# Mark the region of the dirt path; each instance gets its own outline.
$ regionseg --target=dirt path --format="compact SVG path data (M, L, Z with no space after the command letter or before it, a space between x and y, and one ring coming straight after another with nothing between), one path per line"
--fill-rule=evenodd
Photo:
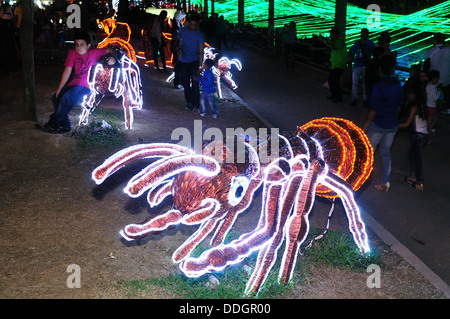
M143 220L149 215L162 211L164 207L150 209L145 198L131 199L121 191L133 173L141 169L141 164L131 165L116 174L99 187L90 179L91 171L115 150L86 151L77 147L75 139L69 135L53 135L36 131L32 122L15 122L15 111L20 103L15 96L20 83L20 74L12 74L0 80L1 93L0 140L0 298L123 298L128 296L117 287L118 281L165 276L177 269L170 259L173 252L196 229L187 227L171 229L137 243L125 243L117 232L125 225ZM325 268L316 269L313 276L307 279L305 286L294 288L291 298L442 298L441 294L416 271L373 237L374 242L383 252L382 289L369 289L366 285L367 274ZM201 118L183 109L183 92L174 89L164 81L166 75L141 67L144 86L144 110L135 113L134 130L125 132L127 144L170 141L171 134L176 127L187 127L192 133L194 121ZM202 119L203 129L214 126L223 129L229 127L262 127L261 123L243 106L233 101L227 100L219 105L220 116L218 120ZM45 122L52 111L49 96L56 86L62 69L60 64L36 67L36 75L39 122ZM73 263L81 267L81 289L67 288L67 267ZM236 227L240 231L245 231L259 219L257 203ZM139 297L152 298L174 298L173 294L157 289ZM121 100L105 99L102 106L121 110ZM76 124L79 108L71 112L72 123ZM323 225L324 216L317 216L317 223ZM327 211L318 207L316 211Z

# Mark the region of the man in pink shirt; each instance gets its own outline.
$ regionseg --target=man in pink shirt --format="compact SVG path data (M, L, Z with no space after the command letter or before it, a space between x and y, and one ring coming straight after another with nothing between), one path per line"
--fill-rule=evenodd
M90 93L90 89L87 80L90 67L96 64L100 57L109 53L111 56L108 60L108 65L114 65L116 61L114 49L110 48L95 49L91 49L90 38L86 32L78 32L75 37L75 49L71 49L68 53L65 63L65 67L58 87L52 95L52 101L55 112L51 115L47 124L43 125L37 125L37 128L50 133L59 133L70 132L71 128L71 123L68 114L73 107L81 103L83 97Z

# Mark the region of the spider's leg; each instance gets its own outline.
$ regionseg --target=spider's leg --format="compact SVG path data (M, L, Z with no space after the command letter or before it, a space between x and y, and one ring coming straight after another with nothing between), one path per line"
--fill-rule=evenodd
M126 240L130 240L143 238L147 236L152 232L165 230L170 225L178 224L183 216L178 210L170 210L155 217L147 220L140 224L131 224L126 226L120 233Z
M79 118L79 122L78 125L86 125L88 122L88 118L94 106L96 96L96 92L91 90L91 91L88 95L83 98L82 105L82 112Z
M182 224L190 225L201 224L200 228L192 235L174 252L172 258L173 262L178 263L187 256L211 233L221 216L220 206L219 201L209 198L202 201L202 208L201 208L185 216L181 222Z
M237 263L249 256L252 252L261 248L267 241L273 232L275 216L268 216L264 213L260 216L260 221L257 228L253 231L243 235L239 238L227 244L222 244L212 248L204 252L197 258L188 258L180 265L180 269L189 277L198 277L209 271L218 271L223 269L228 265ZM276 185L271 187L265 186L264 192L270 192L269 198L278 198L281 185ZM268 212L276 215L276 208Z
M342 182L338 182L339 178L335 176L330 176L328 175L320 182L337 193L341 199L346 212L349 223L349 228L353 236L355 242L360 249L362 253L366 253L370 251L370 248L368 242L368 237L365 229L365 225L361 218L359 209L354 199L353 192Z
M131 90L130 85L126 76L125 74L124 79L124 84L123 82L124 87L124 91L122 95L123 100L122 104L124 111L125 125L127 129L131 129L132 128L133 120L133 111L131 105L132 104L130 98Z
M266 209L270 209L271 206L278 208L278 218L275 232L265 247L260 250L255 267L250 279L247 283L245 291L245 294L257 293L267 277L277 258L277 252L282 242L283 242L284 226L291 210L298 189L301 182L302 176L300 175L296 175L287 182L283 192L279 198L272 198L267 201ZM275 200L279 203L276 206L274 202Z
M279 280L281 283L286 284L291 279L292 273L295 267L299 248L308 233L309 227L308 215L313 205L318 176L323 170L323 163L318 160L314 160L303 178L297 193L292 215L288 220L285 227L286 242L286 246L282 261L282 265L280 269Z
M218 220L219 219L213 217L208 220L202 224L198 230L192 235L173 253L172 258L173 262L177 263L181 261L188 256L213 230ZM179 267L181 268L182 263Z
M167 180L169 181L164 181L160 183L156 186L149 190L148 194L147 195L147 200L150 206L150 207L154 207L158 205L168 196L172 194L172 186L173 180Z
M138 159L161 157L165 158L178 155L187 154L191 152L186 148L175 144L159 143L155 143L151 144L142 144L129 147L117 152L104 161L104 163L96 168L92 173L92 178L97 184L101 184L107 177L126 165Z

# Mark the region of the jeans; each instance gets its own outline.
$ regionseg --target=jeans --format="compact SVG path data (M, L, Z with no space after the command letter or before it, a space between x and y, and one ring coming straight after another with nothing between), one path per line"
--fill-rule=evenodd
M410 166L410 177L415 177L418 182L423 182L423 170L422 161L423 147L427 144L428 140L428 134L419 133L415 132L415 133L411 134L411 148L409 152Z
M362 78L363 96L363 101L367 101L367 95L366 90L365 79L366 67L364 66L362 67L355 67L353 68L352 77L352 100L358 100L358 87L360 78Z
M285 63L287 68L292 68L294 67L295 53L295 43L286 43L285 46Z
M193 78L198 75L199 65L198 60L193 62L177 62L180 66L181 78L181 84L184 88L184 93L186 102L190 105L190 108L198 108L200 103L199 81Z
M203 113L207 115L209 115L208 105L214 115L217 115L218 113L215 102L215 92L210 92L212 93L202 93L200 101L201 111L201 113Z
M450 109L450 84L442 88L442 92L444 97L445 103L444 108L448 110Z
M368 128L367 133L368 138L370 143L373 148L374 153L379 145L380 152L380 157L382 165L382 183L384 184L390 181L391 165L391 148L397 131L397 127L392 128L388 129L382 128L375 124L376 123L371 123Z
M161 58L161 62L164 70L166 69L166 65L164 47L164 43L160 43L159 44L158 39L152 37L151 40L151 44L153 53L154 67L158 69L159 69L158 58L158 51Z
M173 80L174 87L178 87L176 86L181 85L181 77L180 66L178 62L174 62L174 82Z
M58 96L53 95L51 99L52 99L53 106L55 111L50 117L48 124L51 128L56 129L60 127L71 129L71 123L68 115L71 110L74 106L79 105L82 101L83 97L87 95L91 92L89 88L79 85L75 85L73 86L66 86L62 88Z
M340 82L342 76L344 72L344 69L336 68L330 70L328 78L329 87L331 95L331 98L336 100L338 101L342 101L342 95L341 91Z

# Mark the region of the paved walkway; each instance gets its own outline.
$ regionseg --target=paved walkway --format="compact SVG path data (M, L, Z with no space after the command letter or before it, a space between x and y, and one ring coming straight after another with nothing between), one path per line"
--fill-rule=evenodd
M420 271L437 287L450 297L450 231L450 196L449 191L450 169L450 126L445 122L441 122L436 133L432 137L432 142L424 149L425 190L421 192L410 187L400 179L409 172L408 151L410 143L408 132L400 132L397 136L392 149L392 162L391 189L387 194L374 190L374 184L379 183L381 170L378 151L375 155L374 171L372 177L356 195L365 217L367 223L382 239ZM247 106L251 110L269 127L277 127L281 130L295 130L296 126L317 118L328 116L342 117L354 121L357 125L361 125L368 110L360 106L349 106L350 96L344 96L344 103L335 104L326 99L330 92L322 86L327 76L304 65L297 64L294 71L286 70L281 58L267 55L247 48L240 48L223 53L230 58L240 58L243 68L241 72L234 70L233 77L239 86L234 96Z

